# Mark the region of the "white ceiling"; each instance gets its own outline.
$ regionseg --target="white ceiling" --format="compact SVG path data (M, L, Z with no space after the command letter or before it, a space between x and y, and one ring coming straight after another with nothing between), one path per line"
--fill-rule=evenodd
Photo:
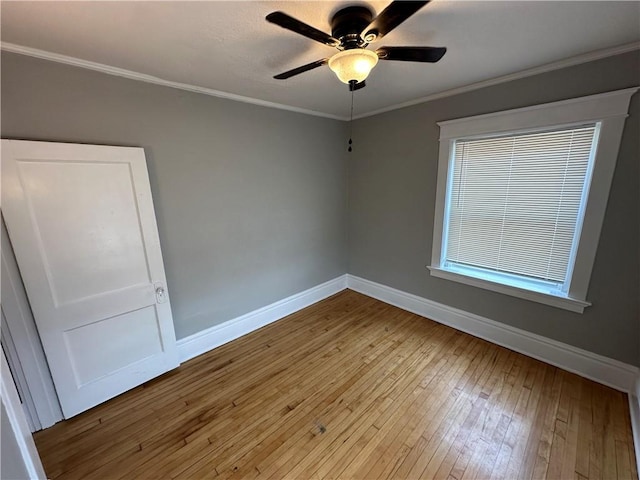
M335 50L268 23L263 18L272 11L281 10L327 33L332 13L344 6L364 3L346 0L331 2L318 1L98 2L50 2L1 1L1 38L8 50L18 45L141 73L162 79L344 118L349 114L350 92L326 66L283 81L273 80L273 75L333 54ZM592 52L640 42L640 2L468 1L434 0L374 46L413 45L446 46L449 51L438 64L426 64L386 61L378 64L368 79L366 88L355 93L355 114L359 116L443 92ZM365 3L379 13L389 2L375 0Z

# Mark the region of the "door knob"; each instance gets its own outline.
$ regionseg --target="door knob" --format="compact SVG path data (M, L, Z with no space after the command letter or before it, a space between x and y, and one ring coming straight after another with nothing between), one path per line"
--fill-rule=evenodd
M155 284L156 288L155 291L157 304L158 303L160 304L165 302L167 297L166 292L162 284Z

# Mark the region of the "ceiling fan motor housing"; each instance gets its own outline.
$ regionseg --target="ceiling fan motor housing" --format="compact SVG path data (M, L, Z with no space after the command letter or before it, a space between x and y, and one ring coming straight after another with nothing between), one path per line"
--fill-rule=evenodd
M360 37L360 33L373 21L373 14L368 8L361 6L352 6L339 10L333 17L331 21L332 36L340 40L342 49L362 48L367 43Z

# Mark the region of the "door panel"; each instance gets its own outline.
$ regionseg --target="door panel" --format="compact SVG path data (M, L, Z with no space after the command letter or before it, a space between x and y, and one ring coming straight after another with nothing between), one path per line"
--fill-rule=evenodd
M74 415L179 365L161 253L143 149L134 148L2 140L3 172L3 209L8 229L65 417Z
M162 352L162 340L154 305L139 310L98 321L65 331L65 342L76 379L76 383L81 386L113 373L125 367L149 358ZM92 351L94 338L102 339L102 345L99 351ZM127 336L122 336L125 331Z
M19 175L32 223L36 227L39 238L40 255L43 260L54 302L57 306L82 301L84 298L134 285L144 285L150 282L143 241L138 224L138 216L129 165L125 163L116 164L100 163L74 163L63 161L37 162L24 160L19 162ZM75 208L67 208L71 202ZM77 229L76 225L82 225L82 229Z

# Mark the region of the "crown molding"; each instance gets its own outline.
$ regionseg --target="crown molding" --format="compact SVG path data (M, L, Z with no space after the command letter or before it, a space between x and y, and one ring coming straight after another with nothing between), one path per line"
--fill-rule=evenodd
M416 105L443 98L460 94L495 85L540 74L597 60L625 53L636 50L640 50L640 41L614 47L595 51L554 62L491 79L444 91L399 104L394 105L355 116L353 120L364 118L399 109Z
M56 62L135 80L236 101L309 115L344 121L350 121L347 117L276 103L189 84L171 81L145 74L108 65L7 42L1 42L0 46L1 50ZM640 41L595 51L506 75L429 95L413 100L393 105L354 116L354 120L368 117L475 90L556 70L640 49Z
M344 121L349 118L316 111L253 98L189 84L172 81L134 71L51 52L2 41L0 45L0 50L24 55L91 70L107 74L168 87L207 95L215 97L272 108L290 111L298 113Z

